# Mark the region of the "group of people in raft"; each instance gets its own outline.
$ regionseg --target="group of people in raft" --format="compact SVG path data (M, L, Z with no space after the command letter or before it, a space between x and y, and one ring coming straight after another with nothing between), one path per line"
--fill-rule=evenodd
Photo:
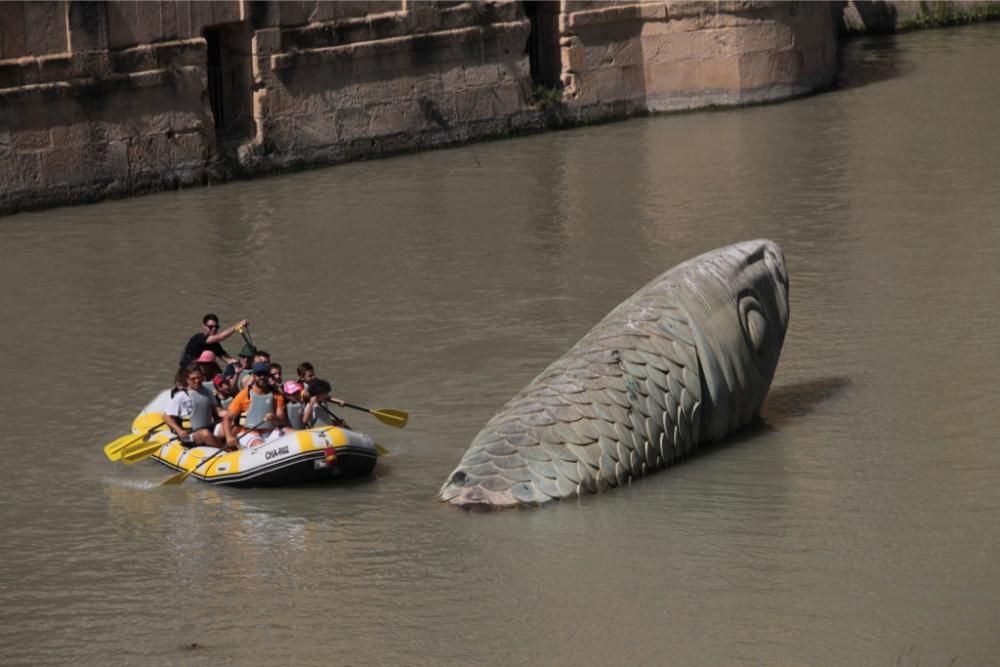
M313 365L305 361L297 366L297 379L282 381L282 365L271 361L270 355L247 342L236 357L231 357L222 346L221 342L248 325L249 321L244 319L221 331L219 317L210 312L203 317L203 330L191 337L184 349L163 421L185 446L203 445L231 450L259 446L284 435L286 429L302 429L320 426L347 426L325 404L330 402L344 406L344 401L332 396L330 383L317 377ZM226 363L223 369L219 364L220 360Z

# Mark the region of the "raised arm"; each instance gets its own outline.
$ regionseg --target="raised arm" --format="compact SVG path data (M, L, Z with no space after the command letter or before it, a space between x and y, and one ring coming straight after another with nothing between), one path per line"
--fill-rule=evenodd
M249 319L243 319L229 327L214 334L208 335L205 342L209 344L219 342L226 339L236 332L237 329L247 326L249 323Z

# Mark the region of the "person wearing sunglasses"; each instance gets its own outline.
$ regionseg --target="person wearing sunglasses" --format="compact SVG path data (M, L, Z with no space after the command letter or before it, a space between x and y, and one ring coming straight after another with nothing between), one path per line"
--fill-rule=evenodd
M222 347L221 342L235 333L239 328L248 326L250 320L242 319L232 326L220 331L219 317L213 313L204 315L202 331L193 335L187 342L179 363L179 368L186 368L191 362L195 360L206 350L212 351L217 358L225 359L229 363L236 361Z
M245 448L258 446L281 436L283 427L287 425L284 396L272 386L268 364L259 361L252 367L253 383L240 391L229 405L223 418L223 426L227 447L234 448L238 445ZM245 415L242 426L236 425L240 415Z

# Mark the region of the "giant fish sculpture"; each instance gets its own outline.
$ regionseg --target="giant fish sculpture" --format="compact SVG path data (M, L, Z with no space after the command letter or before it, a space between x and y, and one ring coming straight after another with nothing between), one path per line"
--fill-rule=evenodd
M481 430L439 492L439 499L462 507L491 509L543 504L550 501L614 488L679 461L703 443L715 442L749 423L759 412L775 372L789 320L788 277L781 248L769 240L755 240L732 245L698 256L665 272L616 308L568 351L508 402Z

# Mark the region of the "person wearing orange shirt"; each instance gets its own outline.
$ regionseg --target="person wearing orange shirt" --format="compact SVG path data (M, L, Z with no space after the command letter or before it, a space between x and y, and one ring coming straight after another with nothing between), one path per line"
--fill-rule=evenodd
M272 386L270 378L268 363L258 362L252 368L253 383L240 391L229 405L223 420L223 427L227 446L232 449L238 446L246 448L255 447L269 442L282 435L282 428L287 425L284 396ZM240 415L245 415L243 427L236 427L236 421Z

